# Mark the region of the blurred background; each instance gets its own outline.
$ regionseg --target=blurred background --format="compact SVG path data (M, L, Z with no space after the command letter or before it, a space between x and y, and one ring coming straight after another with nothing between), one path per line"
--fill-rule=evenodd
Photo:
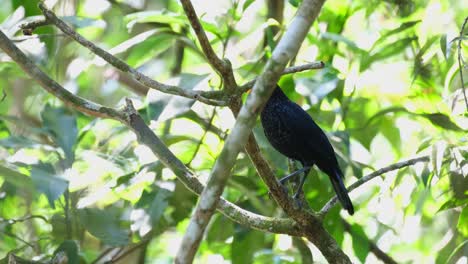
M413 157L429 156L431 160L382 175L350 193L357 212L351 218L337 205L326 217L323 223L354 263L392 263L377 256L373 247L379 248L398 263L468 263L468 116L459 75L458 50L460 31L468 13L468 5L462 1L415 0L357 1L328 0L314 23L293 64L298 65L323 60L326 68L282 76L280 85L291 100L302 106L327 133L335 148L348 185L375 170ZM65 249L75 263L103 263L120 250L136 247L130 254L111 263L172 263L197 198L144 146L138 143L133 133L116 121L97 119L68 108L32 80L5 54L0 52L0 177L0 259L10 252L25 259L44 261L50 259L58 249ZM125 97L131 98L148 124L181 161L205 182L235 120L229 108L211 106L185 98L150 90L119 71L51 26L40 27L30 36L23 36L18 25L41 18L36 1L0 0L0 28L51 77L73 93L107 106L122 107ZM85 0L81 1L44 1L54 12L86 38L158 81L194 90L221 90L223 84L207 62L179 2L174 0L144 1ZM231 60L238 84L244 84L258 75L302 0L193 0L193 4L217 54ZM327 263L319 251L306 240L252 230L235 223L218 213L213 218L194 263ZM223 197L244 208L264 216L285 216L272 199L247 155L241 152ZM313 170L304 187L307 202L317 212L334 194L327 176ZM288 160L269 145L258 122L254 131L263 153L278 177L288 173ZM466 28L461 43L461 57L467 59ZM466 62L462 60L465 83L468 78Z

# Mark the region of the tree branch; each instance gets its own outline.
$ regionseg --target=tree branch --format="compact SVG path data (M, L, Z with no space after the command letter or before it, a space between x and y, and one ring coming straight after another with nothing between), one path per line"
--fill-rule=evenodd
M391 171L400 169L409 166L413 165L419 162L427 162L430 160L429 156L424 156L416 158L397 163L388 166L380 169L369 174L359 179L359 180L347 187L348 193L355 189L374 178L383 174ZM319 213L321 217L324 217L330 210L333 206L337 204L338 201L337 196L332 197L323 207Z
M302 65L289 67L283 70L284 71L280 74L283 75L290 74L309 70L316 69L320 69L324 68L325 64L321 61L318 62L315 62L309 63ZM225 96L225 92L223 91L202 91L201 95L208 98L221 98ZM236 93L241 94L251 89L255 83L256 79L256 78L238 87L240 88L236 92Z
M310 26L317 16L325 0L305 0L301 4L296 15L275 49L271 58L268 62L264 71L258 78L246 103L240 110L234 126L214 166L206 187L203 191L196 208L193 214L176 257L176 263L191 263L198 248L204 232L214 212L215 207L228 179L239 152L248 141L251 130L259 113L273 91L280 76L288 61L294 57L306 35ZM305 231L306 237L317 245L329 262L351 263L349 259L339 248L334 240L321 224L318 218L299 210L294 210L288 205L292 204L291 200L282 190L276 179L266 179L271 181L272 186L278 188L278 196L275 195L276 190L271 190L278 202L283 202L286 213L294 219Z
M87 48L113 66L118 69L133 76L134 79L140 83L150 88L158 90L165 93L181 96L197 100L206 104L218 106L226 105L226 102L207 98L201 95L201 91L186 90L176 86L164 84L154 80L133 68L121 60L99 47L76 32L63 21L58 18L52 11L48 9L43 2L39 2L39 6L47 20L58 28L64 33L86 48Z
M233 73L231 63L227 60L223 60L218 57L214 51L199 20L192 4L190 0L181 0L181 3L189 21L200 43L200 45L207 59L210 64L219 74L223 80L228 91L232 91L236 89L237 85Z
M164 144L144 122L133 107L131 102L128 98L125 110L126 120L123 122L134 131L141 143L149 147L157 157L166 167L170 168L186 187L195 193L200 194L206 188L198 179ZM223 214L234 221L252 228L264 231L276 233L285 233L293 235L300 234L299 230L292 220L288 219L275 218L267 217L255 214L241 208L222 198L217 206Z
M67 105L92 116L122 120L123 118L122 114L115 109L103 106L78 96L74 95L50 78L29 59L22 51L17 48L5 34L0 29L0 48L14 60L28 75L36 81L46 90L57 97Z
M284 70L281 75L291 74L293 73L305 71L313 69L323 69L325 66L324 62L320 61L316 62L315 62L304 64L302 65L289 67ZM255 83L257 79L255 79L250 81L239 87L240 93L243 93L247 91L252 88Z
M130 108L131 102L127 101L126 111L122 112L112 108L104 107L70 93L44 73L31 61L27 58L25 54L15 46L0 29L0 48L14 60L28 75L42 86L47 91L58 98L65 104L82 112L97 117L102 117L117 120L126 125L135 132L141 143L150 148L158 159L176 175L184 184L190 190L199 195L205 187L198 179L164 144L144 122L134 109ZM275 218L259 215L243 209L225 199L221 199L217 209L227 217L236 222L245 226L267 232L288 234L291 235L300 235L299 227L290 219L282 218Z

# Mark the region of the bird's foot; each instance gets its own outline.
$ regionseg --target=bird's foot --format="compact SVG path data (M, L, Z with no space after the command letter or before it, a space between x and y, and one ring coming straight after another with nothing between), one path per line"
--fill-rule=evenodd
M294 177L300 175L300 173L310 170L311 166L306 166L302 168L291 173L290 174L285 176L279 180L280 183L284 185L285 183Z
M294 207L297 209L299 209L303 207L304 205L304 192L303 194L302 190L298 190L297 193L296 191L292 197L292 198L294 202Z

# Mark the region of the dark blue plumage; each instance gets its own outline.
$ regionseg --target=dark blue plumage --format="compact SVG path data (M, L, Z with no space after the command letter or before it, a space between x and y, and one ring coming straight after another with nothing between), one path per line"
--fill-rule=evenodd
M352 215L355 211L342 180L343 174L338 164L334 150L327 137L321 129L305 111L298 105L293 102L284 94L279 86L277 86L261 113L261 120L265 135L273 147L281 153L289 158L299 161L305 167L311 167L315 164L321 170L327 174L342 205ZM301 188L309 169L307 169L299 188Z

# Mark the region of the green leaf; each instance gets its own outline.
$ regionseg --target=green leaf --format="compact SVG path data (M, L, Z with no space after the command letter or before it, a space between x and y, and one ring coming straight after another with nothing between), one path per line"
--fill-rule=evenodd
M400 152L401 143L400 130L399 128L395 126L395 122L389 118L382 118L381 121L380 125L381 129L380 130L384 136L388 139L392 146L395 152L398 153Z
M362 263L364 263L367 256L369 252L370 245L369 245L367 237L362 227L356 224L352 224L351 227L353 245L353 249L356 255L361 262Z
M303 0L288 0L288 1L292 6L297 8L300 4L302 1Z
M254 3L255 0L246 0L243 5L242 8L242 12L243 12L253 3Z
M150 90L147 97L148 104L149 106L147 110L147 116L153 120L163 121L171 119L182 115L190 111L192 106L196 101L188 98L186 98L165 94L154 90ZM178 78L178 86L184 89L191 90L193 89L202 82L205 81L208 75L206 74L202 75L190 74L181 74Z
M468 237L468 206L465 206L460 214L458 221L457 227L458 231L466 237Z
M465 240L457 246L451 253L449 257L447 259L445 263L446 264L458 263L459 262L455 262L455 258L454 260L451 259L457 256L455 255L459 255L461 259L461 257L467 255L465 254L468 250L468 240Z
M171 29L165 28L160 28L158 29L154 29L142 32L120 43L112 48L112 49L108 51L113 55L126 52L131 49L135 46L145 41L151 37L155 35L162 34L175 34Z
M234 224L231 220L226 218L224 215L220 214L215 214L214 218L210 224L210 227L207 233L206 240L206 241L210 243L217 242L224 242L230 237L231 237L234 232Z
M321 37L325 39L331 40L337 42L341 42L345 44L352 50L359 53L365 53L367 52L361 49L351 40L347 38L342 35L334 33L326 32L321 34Z
M6 138L11 135L11 134L7 126L5 121L2 119L0 119L0 139L2 139Z
M467 203L468 203L468 199L463 200L453 199L454 198L447 200L438 210L437 212L440 212L446 210L455 208Z
M186 26L187 20L185 16L165 10L161 11L146 11L133 13L128 15L124 17L124 20L127 24L127 28L130 29L137 23L156 23L172 25L172 24L176 24L180 26Z
M383 42L390 36L394 35L407 30L415 26L416 25L422 21L420 20L414 20L416 21L412 21L406 22L402 24L397 28L391 30L385 33L376 41L371 49L371 50L378 45Z
M99 239L104 243L111 246L118 246L127 245L129 242L129 236L128 231L120 227L119 222L119 216L115 210L108 210L110 209L103 210L95 208L87 208L78 210L78 214L84 228L86 228L91 234Z
M443 54L445 59L448 59L450 55L449 54L450 49L448 49L447 34L443 34L440 38L440 44L441 50Z
M151 220L151 224L154 230L157 226L164 212L168 205L168 200L172 194L171 192L166 189L156 186L152 192L145 191L141 196L139 201L134 205L138 208L144 208L149 215Z
M432 137L428 137L428 138L423 139L416 152L416 154L426 149L430 146L431 146L433 139Z
M168 49L173 46L175 39L175 35L171 34L163 33L161 34L157 34L148 38L131 49L131 51L127 58L127 63L133 67L138 67L145 63L154 58Z
M450 186L453 192L456 199L457 200L465 200L465 202L468 202L468 176L465 176L460 173L456 171L450 171ZM461 169L463 165L462 163L467 161L465 160L460 163L460 167Z
M237 264L252 263L254 254L256 251L262 248L264 241L264 234L258 231L249 229L237 225L234 233L233 240L231 247L231 258L233 264Z
M431 186L430 185L430 180L432 180L433 172L430 171L426 163L425 165L420 177L421 177L422 180L425 187Z
M78 246L75 241L71 240L67 240L62 242L59 246L54 252L54 259L57 254L64 252L67 257L67 262L65 263L72 264L78 264L80 263Z
M51 164L47 163L41 163L37 164L34 164L31 169L31 177L34 184L37 190L42 193L45 194L51 207L55 209L54 201L58 199L65 191L68 187L68 181L62 178L56 173L54 168Z
M394 43L391 43L383 47L376 52L371 56L370 61L372 62L385 59L392 56L402 53L404 49L408 48L411 42L416 41L418 37L407 37L402 39L401 39Z
M450 119L447 115L440 113L433 113L429 114L418 114L428 119L430 122L436 126L446 129L456 131L463 131L463 129L453 122Z
M47 104L41 113L42 120L45 128L51 133L53 141L64 151L65 157L66 167L71 167L71 165L74 161L74 147L77 140L78 131L77 126L76 117L68 113L66 109L62 107L54 108L48 104Z
M190 215L194 205L194 201L198 198L192 192L188 190L184 184L179 181L175 181L175 188L171 197L169 201L171 208L175 208L171 213L171 218L176 222L182 221L184 219L191 216Z
M1 177L7 182L13 185L18 188L24 188L29 191L33 191L34 189L33 183L30 177L15 170L0 164L0 177Z
M0 141L0 146L2 146L6 148L18 149L25 148L32 148L36 146L43 145L30 139L22 136L13 136L15 135L8 137L1 140Z

